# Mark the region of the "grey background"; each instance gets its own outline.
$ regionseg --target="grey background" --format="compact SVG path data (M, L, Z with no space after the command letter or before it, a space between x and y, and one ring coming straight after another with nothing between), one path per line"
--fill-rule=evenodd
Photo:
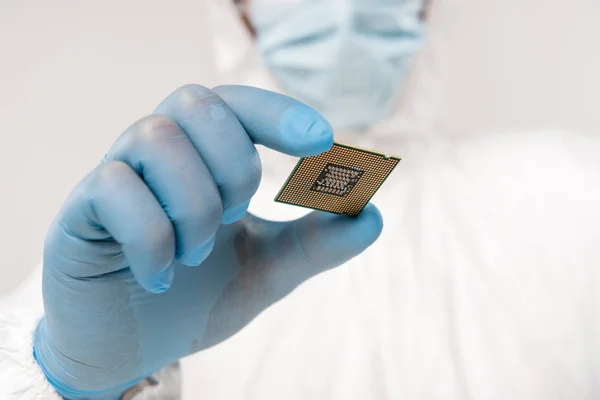
M209 42L211 33L206 20L203 0L169 2L140 0L89 2L79 1L1 0L0 8L0 294L5 293L17 284L41 259L45 231L70 190L101 159L113 140L129 125L152 110L170 91L183 84L193 82L210 86L218 83L212 66ZM600 49L600 2L592 0L437 0L430 41L435 42L435 69L442 81L436 83L443 127L456 132L490 129L543 127L600 131Z

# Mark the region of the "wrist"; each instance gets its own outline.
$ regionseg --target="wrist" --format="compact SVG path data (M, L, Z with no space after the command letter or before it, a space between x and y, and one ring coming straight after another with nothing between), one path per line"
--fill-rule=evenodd
M87 384L85 378L77 378L70 374L62 367L60 359L57 355L62 354L54 346L50 339L51 335L48 334L46 325L43 318L34 332L33 345L33 355L38 365L44 374L47 380L57 393L65 399L74 400L82 400L86 399L101 400L118 400L122 398L123 394L143 380L142 378L110 388L90 391L81 389L71 382L66 382L61 376L69 376L83 385Z

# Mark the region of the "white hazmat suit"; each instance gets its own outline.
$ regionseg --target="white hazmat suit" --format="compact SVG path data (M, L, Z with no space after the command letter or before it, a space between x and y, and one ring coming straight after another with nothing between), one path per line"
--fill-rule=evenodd
M162 371L157 385L134 398L178 398L182 387L183 398L214 399L554 399L591 399L600 396L600 225L600 135L556 131L500 131L481 134L451 133L438 123L441 109L434 82L442 78L432 62L436 19L432 16L432 37L414 63L410 80L396 114L364 132L337 133L336 141L398 155L404 159L374 199L382 212L385 225L383 234L371 248L342 267L317 276L265 312L232 339L182 361L183 387L176 371ZM39 270L0 306L0 398L27 400L57 398L32 357L31 333L42 314ZM215 61L223 83L243 84L279 90L262 63L232 4L216 1L206 2L214 28ZM260 151L264 169L263 182L249 209L259 216L284 220L301 216L307 211L272 202L274 197L297 160L270 151Z

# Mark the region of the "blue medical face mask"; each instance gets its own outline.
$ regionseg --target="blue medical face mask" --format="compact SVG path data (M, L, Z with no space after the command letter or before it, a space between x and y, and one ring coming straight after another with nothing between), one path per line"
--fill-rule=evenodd
M359 129L366 128L392 112L399 89L406 74L411 56L416 52L422 40L424 27L421 16L425 0L250 0L250 17L257 34L258 47L266 64L285 90L320 111L338 129Z

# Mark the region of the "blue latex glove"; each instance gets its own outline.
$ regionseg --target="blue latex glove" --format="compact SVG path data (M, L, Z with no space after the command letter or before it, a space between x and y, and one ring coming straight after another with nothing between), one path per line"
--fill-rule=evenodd
M272 222L246 214L248 203L260 184L261 166L255 143L299 157L321 153L332 147L333 135L330 126L317 112L290 98L251 87L225 86L212 89L190 85L173 92L152 115L135 123L115 142L104 161L75 188L48 232L45 245L43 285L45 316L35 334L34 350L37 361L56 390L67 399L115 398L136 382L184 356L220 342L234 334L267 307L283 297L306 279L356 256L376 240L382 228L382 219L375 206L368 206L357 219L316 212L294 222Z

